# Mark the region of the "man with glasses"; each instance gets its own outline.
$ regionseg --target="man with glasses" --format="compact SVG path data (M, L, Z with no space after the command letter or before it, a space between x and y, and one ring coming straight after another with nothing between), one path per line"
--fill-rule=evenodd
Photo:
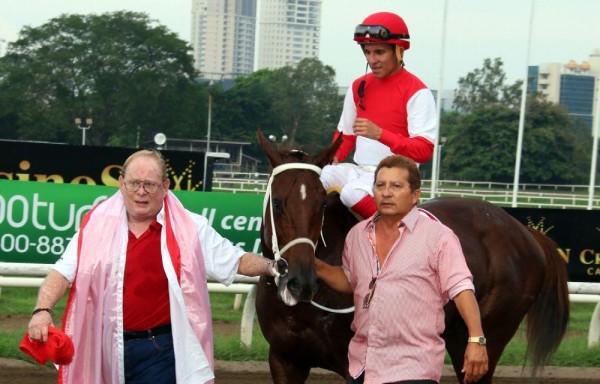
M440 335L445 330L444 305L453 300L468 330L469 335L463 369L465 383L476 382L488 371L488 359L478 305L474 293L474 285L458 239L451 229L441 223L429 213L416 207L420 194L421 179L415 162L403 156L392 155L381 161L375 171L375 181L372 188L379 213L353 227L346 238L341 267L329 265L317 259L316 271L319 278L336 290L345 293L353 293L355 309L352 328L355 333L349 344L349 372L352 378L348 383L413 383L432 384L440 382L445 354L445 344Z
M437 115L433 95L421 80L404 68L404 51L410 48L408 28L402 18L395 14L387 12L379 12L369 16L355 28L354 39L360 46L367 61L367 68L371 67L371 72L355 80L346 95L340 120L334 138L343 135L344 140L336 154L333 164L324 168L321 177L322 182L327 190L341 187L340 198L343 204L363 218L369 217L377 211L372 195L373 171L379 162L388 155L396 154L408 157L419 163L425 163L431 158L437 131ZM344 160L353 149L355 150L353 159L355 163L337 163Z
M84 217L80 230L74 235L65 252L42 284L28 330L32 342L47 342L48 326L54 326L51 310L72 283L63 322L64 332L73 339L75 350L72 363L59 367L59 381L63 383L212 383L214 376L211 317L206 276L228 285L234 281L236 273L252 276L273 275L279 272L273 261L238 248L210 227L206 218L186 210L170 191L165 162L157 151L142 150L131 155L124 163L117 193L96 206Z

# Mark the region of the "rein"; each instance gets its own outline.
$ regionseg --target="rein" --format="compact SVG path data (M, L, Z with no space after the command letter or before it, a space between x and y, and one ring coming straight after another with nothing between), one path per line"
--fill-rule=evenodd
M310 239L305 237L299 237L287 243L280 251L277 237L273 212L272 185L275 176L287 170L298 169L310 170L316 172L320 177L321 173L321 168L313 164L299 163L285 163L273 168L271 175L269 178L263 203L263 222L266 218L267 210L267 203L270 209L271 235L272 250L275 261L283 260L287 265L287 260L281 256L292 247L298 244L309 244L313 249L315 253L317 244ZM320 309L334 313L349 313L354 311L354 307L343 309L334 309L323 306L311 300L311 304ZM279 285L279 277L286 275L281 275L274 266L273 272L275 276L274 279L277 286ZM325 244L322 231L323 223L321 229L321 237ZM322 223L325 220L323 216Z

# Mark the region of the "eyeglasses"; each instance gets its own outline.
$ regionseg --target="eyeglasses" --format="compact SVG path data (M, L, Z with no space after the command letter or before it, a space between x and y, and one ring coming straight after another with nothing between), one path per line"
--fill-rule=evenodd
M368 37L377 39L378 40L386 41L392 39L408 39L410 38L409 34L392 34L385 26L377 25L368 25L360 24L356 26L354 34L354 38Z
M370 303L373 297L376 285L377 278L373 277L369 284L369 292L364 296L363 301L363 309L368 309L370 305Z
M148 180L131 180L129 181L124 181L125 189L130 192L137 192L142 185L145 191L150 194L157 192L161 184Z

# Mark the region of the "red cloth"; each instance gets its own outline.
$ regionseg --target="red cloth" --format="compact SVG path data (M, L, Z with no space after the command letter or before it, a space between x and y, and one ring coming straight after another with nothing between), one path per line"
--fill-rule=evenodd
M161 246L161 226L155 219L146 231L137 238L130 230L128 239L123 288L123 323L124 330L133 331L141 331L165 324L170 324L170 313L168 283L166 274L162 265Z
M364 196L361 200L350 208L364 219L369 218L377 212L377 206L375 201L373 197L369 195Z
M29 339L29 333L26 332L20 344L21 351L32 357L36 362L44 366L49 359L56 364L62 365L69 364L72 360L74 352L74 345L71 339L61 330L53 327L48 327L48 339L46 343Z

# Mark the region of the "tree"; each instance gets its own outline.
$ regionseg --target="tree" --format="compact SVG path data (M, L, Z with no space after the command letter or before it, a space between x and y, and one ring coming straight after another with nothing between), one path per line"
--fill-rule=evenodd
M262 157L262 152L256 143L256 132L259 127L267 135L272 134L280 140L285 134L288 138L285 144L298 145L311 152L331 141L342 105L342 98L338 94L337 87L334 80L336 74L331 67L323 65L317 58L309 58L301 61L297 67L284 67L276 69L262 69L246 77L237 78L232 88L214 98L213 126L216 137L223 139L232 139L252 142L253 146L249 151L253 156Z
M443 151L442 167L443 177L462 180L476 180L512 183L514 176L516 146L519 116L519 111L499 104L475 108L468 114L453 113L443 117L445 132L448 139ZM587 158L586 142L581 133L586 130L576 124L563 107L531 96L527 101L526 124L524 128L524 137L520 183L584 183Z
M322 148L324 143L328 143L331 139L341 110L342 102L335 81L335 71L329 66L323 65L317 58L307 58L298 63L297 68L284 67L275 71L274 83L271 89L273 102L271 112L276 118L279 125L278 130L282 135L286 133L291 143L297 142L311 149L316 148Z
M521 173L523 182L535 183L572 184L584 184L588 181L591 146L589 130L581 121L570 116L564 107L536 97L530 97L527 101L528 105L524 138Z
M253 73L248 76L236 78L233 87L226 91L217 85L211 88L213 99L212 128L212 136L217 140L228 140L251 142L251 147L244 150L246 154L258 158L263 156L256 139L256 132L259 127L265 132L274 132L274 119L270 110L272 103L269 88L273 81L273 70L263 69Z
M8 52L0 61L0 90L10 102L10 107L0 111L2 122L13 119L16 123L16 136L22 139L48 140L73 143L78 141L79 130L74 129L73 117L91 117L95 120L87 135L91 144L134 146L141 135L143 141L159 129L171 136L197 128L199 114L190 101L198 94L197 85L192 82L195 74L188 45L163 26L158 25L144 14L131 12L117 12L98 15L63 15L35 28L25 27L20 33L19 39L10 45Z
M442 167L443 177L461 180L476 180L506 182L512 181L517 132L518 111L497 104L478 108L467 114L453 114L446 118L444 125L446 129L447 141L443 151ZM452 117L454 125L448 122Z
M518 81L511 85L505 85L506 76L502 68L502 61L498 58L493 61L485 58L482 68L476 69L460 79L454 102L456 111L442 115L442 134L448 139L443 151L442 161L442 177L463 180L481 180L511 183L514 179L514 174L522 82ZM589 161L589 139L585 135L585 131L577 121L571 118L562 106L545 101L540 94L528 96L520 173L520 183L584 183L586 165Z
M458 84L459 88L455 91L454 105L457 110L464 112L468 112L478 107L494 104L501 103L510 108L518 108L521 97L521 89L522 81L516 81L513 85L505 86L506 75L503 69L503 63L501 59L496 57L493 62L488 58L484 60L483 68L478 68L469 73L464 77L459 78Z

